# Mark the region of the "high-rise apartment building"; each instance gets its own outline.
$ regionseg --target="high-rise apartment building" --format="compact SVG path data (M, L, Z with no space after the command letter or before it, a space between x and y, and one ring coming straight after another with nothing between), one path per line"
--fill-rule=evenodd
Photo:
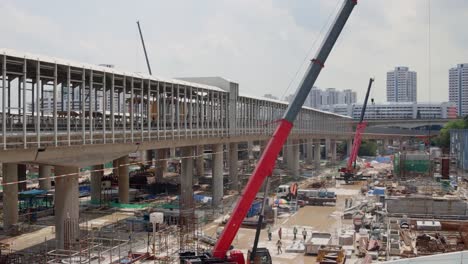
M449 101L455 103L457 106L459 116L463 116L468 115L468 63L463 64L459 64L455 67L449 69Z
M320 89L316 87L313 87L310 92L307 99L305 104L310 107L319 109L323 106L333 105L340 104L351 104L356 103L356 97L357 99L356 92L349 89L341 91L334 88L328 88L325 90Z
M394 71L387 72L387 102L417 102L417 75L415 71L410 71L408 67L395 67Z

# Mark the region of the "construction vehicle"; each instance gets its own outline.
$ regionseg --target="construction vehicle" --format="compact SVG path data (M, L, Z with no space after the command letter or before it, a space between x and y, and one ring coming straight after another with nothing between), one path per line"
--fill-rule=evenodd
M347 162L347 166L339 169L340 177L341 178L337 178L345 181L345 183L353 182L362 179L359 177L357 177L356 161L359 149L361 145L362 138L362 134L367 126L367 122L364 119L366 109L370 91L374 79L370 78L365 98L361 113L360 120L357 125L352 148L351 153L349 157Z
M345 251L341 246L323 245L318 249L317 257L316 259L317 263L330 264L342 264L346 262L346 256Z
M231 250L229 256L227 256L228 251L250 207L265 179L271 175L278 156L292 129L294 122L318 76L324 66L324 64L352 11L357 3L357 0L344 0L343 4L329 31L327 33L316 55L306 72L292 100L282 118L278 121L278 125L261 156L258 163L240 197L230 218L211 253L211 257L203 260L197 263L236 263L238 264L255 263L248 258L246 262L241 250Z

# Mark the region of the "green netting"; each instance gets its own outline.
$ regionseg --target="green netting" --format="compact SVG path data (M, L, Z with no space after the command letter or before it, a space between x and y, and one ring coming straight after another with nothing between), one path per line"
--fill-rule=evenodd
M167 209L178 209L179 207L179 205L177 204L166 203L164 204L159 204L154 207L160 208Z
M115 208L128 209L144 209L150 206L150 204L149 203L135 204L126 204L120 203L110 202L110 206Z

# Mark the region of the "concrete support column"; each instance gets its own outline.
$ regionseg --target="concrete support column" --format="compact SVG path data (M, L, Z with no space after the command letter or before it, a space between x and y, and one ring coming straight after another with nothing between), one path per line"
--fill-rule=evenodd
M3 228L6 232L14 225L18 224L18 184L8 184L3 186ZM2 173L3 177L3 182L4 184L18 181L18 164L14 163L3 163Z
M170 148L170 152L169 150L170 154L170 158L172 158L176 157L176 148Z
M259 141L260 146L260 150L259 157L260 158L266 148L267 144L268 144L268 140L263 140Z
M253 153L253 149L254 145L252 141L248 141L247 144L248 157L249 159L253 159L254 158Z
M25 191L27 190L27 186L26 179L27 179L26 174L27 168L26 164L18 164L18 181L23 181L19 183L18 184L18 188L19 192Z
M213 154L212 163L213 161L212 168L212 191L213 195L212 200L212 204L213 208L218 208L222 205L223 191L223 144L215 144L212 148Z
M180 206L182 210L186 210L192 208L193 208L193 157L189 157L193 155L193 147L182 147L181 150L182 159L181 164L181 179L180 177L181 191L180 199L181 204Z
M312 140L307 140L306 143L306 163L309 164L313 164L313 144Z
M146 163L145 164L150 166L154 166L154 157L153 150L146 150L146 161L145 159Z
M39 165L39 178L42 180L39 180L39 189L44 190L50 190L51 188L51 181L50 177L52 172L52 166L46 165Z
M293 140L291 145L288 146L287 156L287 160L288 168L292 175L294 176L298 176L299 174L299 157L300 153L299 148L299 141L297 140Z
M103 169L104 169L104 165L100 164L101 165L95 165L91 167L91 176L90 174L91 180L91 202L95 204L100 204L101 198L101 183L104 172Z
M390 140L389 138L385 138L383 141L383 146L382 151L383 149L382 153L379 154L384 155L386 154L386 151L390 145Z
M327 161L330 161L331 159L331 153L330 149L331 145L330 138L326 138L325 141L325 156Z
M55 228L57 245L59 249L69 248L76 240L79 236L79 193L78 178L79 168L75 167L55 166L55 172L56 176L66 175L67 176L55 178L55 197L54 201L55 205Z
M127 155L118 159L118 165L119 163L118 171L118 175L119 197L119 202L122 203L129 203L129 169L128 165L123 165L129 163L129 158Z
M162 179L164 175L164 174L167 170L167 156L168 152L167 149L159 149L157 152L156 172L156 178L158 179Z
M230 143L229 146L229 178L230 186L229 186L231 190L239 190L238 173L238 144L236 143Z
M335 139L331 139L330 142L331 161L333 163L335 163L337 160L337 151L336 153L337 147L336 141Z
M347 142L347 156L349 157L351 154L353 144L353 140L352 139L348 139Z
M203 177L205 175L204 164L204 158L205 160L204 151L204 147L203 145L199 145L197 147L196 167L196 174L197 178L196 179L196 183L198 183L198 179L199 177Z
M321 156L321 140L316 140L314 143L314 161L315 167L317 170L320 166Z
M288 146L290 143L290 141L286 141L282 149L282 153L283 163L286 164L286 168L288 163L287 159L289 154Z

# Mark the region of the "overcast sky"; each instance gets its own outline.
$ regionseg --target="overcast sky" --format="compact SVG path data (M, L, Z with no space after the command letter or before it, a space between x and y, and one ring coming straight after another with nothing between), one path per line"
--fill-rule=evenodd
M115 64L117 68L139 72L147 71L135 20L141 21L154 75L167 77L184 76L221 76L239 82L241 92L259 96L268 93L281 97L294 91L308 63L313 56L326 30L336 14L343 0L264 0L130 1L109 0L105 1L67 1L1 0L0 7L3 13L0 17L1 47L96 64L103 63ZM468 14L468 0L360 0L359 1L315 85L321 88L353 89L358 92L358 100L362 102L369 77L374 76L376 81L372 96L379 102L385 101L386 94L385 90L386 72L397 66L407 66L418 73L418 101L440 102L448 100L448 69L459 63L468 62L468 36L466 29ZM431 56L429 60L429 45Z

